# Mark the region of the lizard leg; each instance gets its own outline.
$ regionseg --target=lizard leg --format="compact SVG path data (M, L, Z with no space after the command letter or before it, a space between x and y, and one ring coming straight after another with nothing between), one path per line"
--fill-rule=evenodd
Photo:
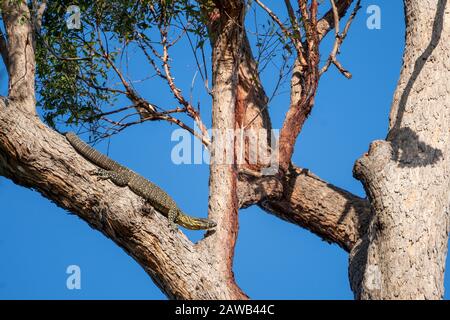
M170 229L174 232L177 230L177 226L175 221L176 221L178 214L179 213L175 210L171 209L168 211L168 215L169 225Z
M101 180L105 180L109 179L110 180L115 184L120 187L124 187L128 185L129 179L124 175L114 171L110 171L102 169L98 169L93 173Z
M147 214L155 215L156 213L156 211L153 206L146 201L144 201L142 208L143 211Z

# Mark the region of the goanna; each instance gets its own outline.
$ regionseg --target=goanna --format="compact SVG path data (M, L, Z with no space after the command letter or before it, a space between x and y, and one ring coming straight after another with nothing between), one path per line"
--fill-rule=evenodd
M214 221L207 219L192 217L182 212L172 198L158 186L131 170L121 165L93 148L80 139L74 132L69 132L64 135L77 152L92 163L100 167L95 173L100 179L109 179L118 186L123 187L128 186L131 191L145 199L153 207L167 217L172 228L176 228L176 224L191 230L207 230L212 229L217 226Z

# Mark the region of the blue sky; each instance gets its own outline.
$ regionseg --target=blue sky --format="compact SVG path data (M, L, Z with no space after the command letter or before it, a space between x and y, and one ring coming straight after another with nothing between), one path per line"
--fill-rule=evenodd
M0 201L2 205L0 213L0 299L161 299L165 297L136 262L112 242L78 218L61 209L34 191L17 186L8 180L0 177ZM321 79L316 105L297 143L293 162L300 166L308 168L323 179L361 196L365 195L361 184L352 177L353 162L367 150L371 141L385 138L390 105L399 74L404 41L403 5L401 1L382 0L377 1L363 1L363 6L343 46L340 60L353 74L353 80L347 80L333 68ZM337 246L329 244L307 231L286 223L256 208L240 211L240 230L237 244L234 269L237 282L248 295L255 299L352 299L347 277L348 255ZM206 216L208 191L208 167L204 165L173 165L170 158L171 151L176 142L171 142L171 133L176 128L165 123L152 123L129 129L111 139L109 155L163 187L180 205L185 211L198 216ZM174 61L177 80L188 87L195 71L191 60L183 59L185 48L179 46L174 54L182 57ZM275 97L270 106L274 128L280 128L288 102L288 94ZM381 9L382 21L381 30L369 30L366 26L367 14L366 9L369 4L377 4ZM67 290L66 285L66 267L77 264L81 269L81 290ZM146 88L150 97L156 93L162 103L167 98L158 91L164 89L152 84ZM270 87L274 85L273 69L262 75L264 84ZM203 116L209 122L207 108L209 104L205 94L197 92L205 112ZM280 1L268 0L265 3L282 13ZM199 239L201 232L187 232L193 240ZM143 61L135 61L134 69L138 72ZM106 153L106 142L96 147ZM323 59L329 45L323 45ZM446 275L445 285L450 287L450 279ZM5 89L4 79L0 79L3 93Z

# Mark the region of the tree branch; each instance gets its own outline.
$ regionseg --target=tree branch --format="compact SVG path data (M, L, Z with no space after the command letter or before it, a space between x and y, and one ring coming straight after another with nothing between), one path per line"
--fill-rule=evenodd
M305 53L306 65L297 59L295 63L291 81L291 97L290 106L284 121L280 132L279 147L279 166L282 174L286 173L291 163L291 159L294 151L294 146L298 136L302 130L303 126L313 107L319 79L319 73L318 66L320 61L319 50L319 40L317 28L317 1L313 0L308 11L307 1L299 1L298 2L306 34L306 38L304 46L306 49Z
M21 185L33 188L62 207L76 214L114 241L139 262L162 290L171 298L196 299L238 299L247 297L235 283L232 270L232 263L238 227L237 216L238 207L236 169L233 165L213 164L211 168L209 215L219 222L218 229L195 246L181 233L171 234L167 224L167 219L158 214L148 215L146 205L142 203L142 199L127 189L120 188L107 181L98 181L86 173L94 167L76 153L61 136L47 128L35 117L21 111L19 106L28 105L28 101L13 99L7 106L0 100L0 173ZM369 214L367 202L331 185L300 169L292 169L281 182L276 176L246 182L246 187L253 187L253 195L243 194L241 200L259 204L264 209L284 219L300 225L349 250L364 231ZM243 3L239 0L214 2L220 7L220 25L214 37L213 63L214 81L213 125L217 129L231 129L257 116L250 126L270 130L270 120L266 109L267 99L257 76L252 75L257 69L250 50L243 25ZM313 18L312 29L316 25Z
M2 58L4 64L7 70L9 70L9 55L7 41L1 29L0 31L0 54Z
M293 168L290 173L289 181L285 185L285 189L282 198L269 198L260 202L260 207L280 218L304 228L316 234L328 242L337 244L348 252L354 247L357 242L366 232L371 215L371 211L369 202L322 180L310 172L306 169Z
M285 37L291 41L295 48L297 53L298 58L303 65L307 63L304 56L302 44L301 40L300 31L298 28L298 24L295 23L295 17L292 16L290 4L288 0L285 1L288 8L288 12L290 17L292 27L293 27L294 31L292 32L288 29L277 15L268 7L260 0L254 0L270 17L280 28Z
M10 101L7 106L0 98L0 173L20 185L36 190L59 206L75 214L87 222L92 227L111 239L137 261L169 298L184 299L237 299L245 297L236 288L220 278L202 246L193 244L179 231L173 234L168 226L168 221L161 213L149 214L149 207L136 195L127 188L121 188L108 181L99 181L88 172L96 167L75 152L65 138L42 124L39 119L20 110L16 102Z
M260 172L268 163L260 162L255 164L244 162L240 167L238 186L239 207L246 207L257 204L264 210L287 221L300 226L317 234L327 241L336 243L348 252L364 232L370 215L369 202L327 183L305 170L294 168L284 182L276 176L263 176L246 172ZM257 69L250 48L244 39L241 63L239 69L239 81L236 111L236 127L242 127L242 122L253 120L248 128L255 131L262 130L270 131L271 127L270 119L266 108L267 98L258 75ZM261 144L266 143L265 149L270 149L269 141L257 141ZM243 150L248 151L248 145ZM249 160L245 157L245 161Z
M34 29L37 34L39 34L41 29L43 16L45 11L47 7L47 0L42 0L40 4L38 0L34 0L32 1L33 15L33 21Z
M280 218L311 231L330 242L336 243L348 252L366 230L371 213L368 201L332 185L322 180L305 169L292 168L284 180L280 180L278 176L270 176L254 175L268 165L264 162L249 163L247 155L240 167L238 186L239 207L246 207L257 204L264 210ZM239 68L239 80L236 110L236 127L256 131L266 129L270 138L271 122L267 107L268 99L260 80L256 64L245 34L243 44L241 62ZM302 94L300 83L300 63L296 63L293 74L293 89L291 93L291 101L299 102ZM259 144L267 144L260 149L270 149L270 141L258 141ZM244 152L248 152L248 146L244 146ZM242 123L248 123L244 127ZM248 170L253 173L247 174Z
M317 28L318 30L319 40L322 40L328 33L330 31L334 28L335 22L334 14L333 9L330 9L323 17L319 19ZM339 19L343 17L346 13L348 9L355 0L337 0L336 3L337 10L339 17Z
M320 72L320 75L324 74L329 68L331 64L334 64L339 71L346 77L349 79L352 77L351 73L345 69L337 59L337 56L340 52L340 48L343 42L347 35L351 25L358 11L361 7L360 4L362 0L358 0L353 11L348 20L346 24L342 33L340 33L340 28L339 23L340 21L339 12L334 0L330 0L332 7L335 24L335 40L333 48L326 63L322 68Z

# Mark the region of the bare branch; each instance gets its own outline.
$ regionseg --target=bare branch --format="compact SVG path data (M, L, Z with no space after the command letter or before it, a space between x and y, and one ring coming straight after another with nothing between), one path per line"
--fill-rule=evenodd
M294 67L291 82L291 102L280 132L279 147L279 161L281 172L286 173L291 163L295 142L302 129L305 122L311 111L314 104L314 98L318 87L319 73L318 67L319 63L319 40L317 28L317 10L318 5L316 0L313 0L308 11L307 1L299 0L298 3L301 14L301 20L306 33L306 38L304 42L306 64L302 64L297 61Z
M263 10L267 12L267 13L271 18L280 28L287 38L292 38L293 36L292 32L286 28L286 27L279 17L268 7L261 1L259 0L255 0L255 1Z
M347 22L343 32L340 35L340 29L339 22L340 18L339 16L339 12L334 0L330 0L332 7L335 24L335 40L333 48L328 59L326 63L320 71L320 75L326 72L329 68L331 64L334 64L341 73L349 79L352 77L351 73L345 69L337 59L337 54L339 54L341 45L346 37L352 23L358 11L361 7L360 4L362 0L358 0L354 9Z
M118 121L116 121L106 118L106 115L116 113L116 111L105 113L105 115L100 118L115 126L107 130L113 132L108 134L108 132L100 137L102 139L106 138L114 134L116 134L122 131L128 127L139 124L149 121L156 121L163 120L175 124L181 128L187 131L202 142L207 148L211 146L211 141L206 137L196 131L187 125L182 121L170 115L170 113L185 112L184 108L179 110L156 113L143 118L141 117L138 121L128 122L122 122L130 117L141 114L139 113L135 113L126 115L125 117ZM118 112L126 110L123 107L121 111L117 110ZM130 109L127 106L126 109Z
M183 109L187 115L193 119L201 132L201 141L207 148L210 144L210 139L208 131L201 118L199 111L195 109L189 101L185 99L180 89L176 85L172 75L169 60L170 62L169 49L173 43L168 41L167 33L168 35L167 27L161 25L160 29L161 43L163 50L162 54L158 53L152 44L143 36L139 37L138 41L138 45L153 68L158 76L167 82L170 90L173 94L175 98L183 107ZM153 55L157 57L162 62L162 71L159 67L147 49L150 49ZM147 115L142 118L151 118L153 115ZM172 119L166 119L170 122L175 123ZM194 132L191 128L188 132ZM196 132L195 137L199 136Z
M335 23L334 22L334 16L333 9L331 9L318 21L318 25L317 29L318 29L319 40L321 40L327 35L329 31L333 29ZM355 1L353 0L337 0L336 5L336 6L338 10L339 18L342 18L346 13L351 4Z
M160 69L153 58L150 54L145 46L146 45L150 47L153 52L155 52L154 47L149 44L145 40L142 36L138 40L138 45L144 54L146 58L151 65L154 69L157 76L167 81L166 77Z
M295 37L301 41L301 38L300 27L297 21L297 19L294 10L290 1L291 0L284 0L286 8L287 8L288 14L291 24L293 31Z
M47 0L42 0L40 4L38 0L33 0L32 2L33 14L32 18L34 26L34 31L35 29L36 34L39 34L42 26L42 21L44 13L47 7Z
M286 37L288 39L292 42L297 52L298 58L302 64L307 64L303 53L303 49L302 45L301 40L297 35L300 31L294 31L294 33L289 30L275 13L261 1L259 0L255 0L255 1L271 18L280 28L283 33Z
M165 78L168 83L170 89L179 103L185 107L188 115L194 120L206 140L210 140L209 136L208 131L206 127L201 119L199 112L185 99L181 91L175 84L174 79L171 73L169 62L169 44L167 41L167 30L162 29L160 30L161 36L161 42L163 49L162 61L165 74Z
M9 57L8 46L7 41L1 29L0 30L0 54L2 58L3 62L6 67L7 71L9 68Z

